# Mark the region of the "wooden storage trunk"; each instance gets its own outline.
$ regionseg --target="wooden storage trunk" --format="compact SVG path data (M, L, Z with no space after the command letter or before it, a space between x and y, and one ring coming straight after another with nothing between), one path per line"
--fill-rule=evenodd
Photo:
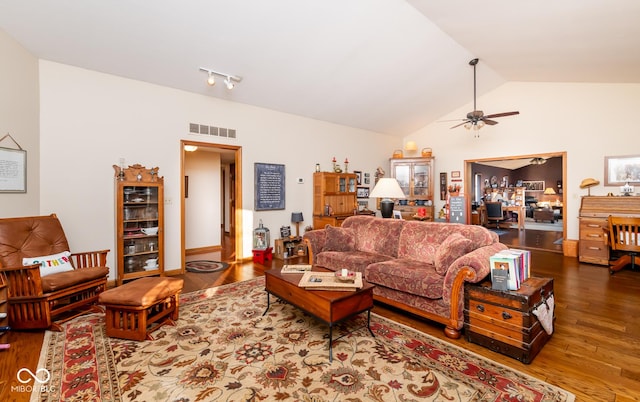
M512 357L526 364L530 363L551 336L542 327L541 323L532 311L553 294L553 278L528 278L517 291L506 291L492 290L490 282L484 282L479 285L465 282L465 295L464 324L465 334L468 341L484 346L492 350Z

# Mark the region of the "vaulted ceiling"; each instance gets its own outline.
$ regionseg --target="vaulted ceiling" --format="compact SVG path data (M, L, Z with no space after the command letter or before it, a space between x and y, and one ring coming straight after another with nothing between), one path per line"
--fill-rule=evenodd
M0 0L0 28L38 58L298 115L399 136L410 134L457 108L473 104L473 73L468 61L478 56L478 96L508 81L640 83L640 0L576 0L525 2L509 0L486 0L482 2L463 0L191 0L187 1L97 0ZM206 75L199 66L244 77L232 92L220 83L212 87L205 85ZM492 114L491 105L478 105L479 109Z

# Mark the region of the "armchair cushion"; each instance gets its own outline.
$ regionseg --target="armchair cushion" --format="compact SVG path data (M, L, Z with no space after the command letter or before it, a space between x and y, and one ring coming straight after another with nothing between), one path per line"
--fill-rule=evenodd
M325 227L327 235L326 240L322 251L353 251L355 246L355 235L353 230L348 228L335 227L328 225Z
M22 262L24 266L39 264L40 266L40 274L42 278L51 274L68 271L72 271L74 269L69 258L71 254L68 250L57 254L44 256L27 258L28 257L23 258Z
M87 282L97 279L105 279L110 270L106 267L90 267L52 274L42 278L42 289L45 294L68 288L75 285Z

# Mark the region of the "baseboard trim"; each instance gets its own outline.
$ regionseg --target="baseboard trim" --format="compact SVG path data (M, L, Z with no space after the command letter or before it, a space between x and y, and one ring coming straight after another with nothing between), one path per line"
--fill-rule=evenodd
M222 246L220 245L216 245L214 246L209 246L196 248L186 249L185 251L185 255L187 256L215 252L222 251Z

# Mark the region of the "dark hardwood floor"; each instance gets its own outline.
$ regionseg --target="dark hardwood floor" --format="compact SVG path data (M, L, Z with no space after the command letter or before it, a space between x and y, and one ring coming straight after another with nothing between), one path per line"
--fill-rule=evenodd
M551 234L509 233L500 236L502 242L513 247L532 249L532 275L554 278L556 309L555 333L531 364L526 365L463 339L453 340L444 337L442 325L416 318L377 303L374 312L538 378L574 393L579 401L608 401L613 402L640 401L640 272L624 270L610 276L607 267L581 263L575 258L565 257L558 251L542 251L540 246L549 243ZM18 385L15 379L18 368L27 367L35 371L43 337L43 332L16 332L9 333L11 348L0 353L0 400L25 401L29 399L27 394L10 393L10 385ZM179 276L185 279L184 293L262 276L264 270L282 266L282 261L276 260L264 265L247 262L233 264L225 271L206 274L192 272ZM225 250L218 258L225 260ZM190 256L197 260L202 256Z

